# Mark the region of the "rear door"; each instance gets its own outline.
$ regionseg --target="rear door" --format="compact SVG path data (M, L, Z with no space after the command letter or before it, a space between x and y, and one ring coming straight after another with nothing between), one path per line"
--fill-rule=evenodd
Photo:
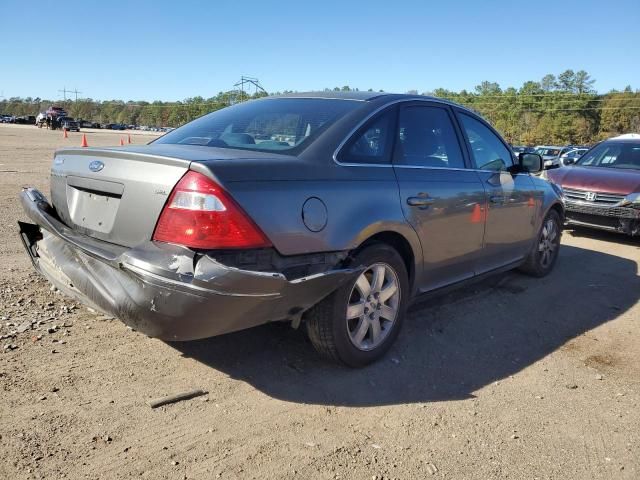
M402 207L406 218L418 233L422 246L424 258L424 278L420 279L420 291L432 290L473 276L477 259L482 248L484 229L484 213L485 192L476 172L469 169L460 142L460 135L448 106L429 102L412 102L401 105L398 116L398 129L393 161L399 185Z
M542 191L537 192L530 174L513 174L508 170L515 164L511 152L501 138L484 121L458 110L457 115L464 133L474 166L485 188L488 206L483 253L478 265L478 274L521 260L527 255L532 244L534 234L536 211L540 208Z

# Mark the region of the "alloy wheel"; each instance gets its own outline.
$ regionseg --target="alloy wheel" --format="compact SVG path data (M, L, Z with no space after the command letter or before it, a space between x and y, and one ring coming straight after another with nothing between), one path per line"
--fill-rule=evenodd
M401 295L400 284L396 273L390 265L383 263L375 263L367 268L358 278L351 292L346 311L346 319L349 337L353 345L360 350L367 351L372 350L382 344L389 334L398 315Z
M558 246L557 237L558 239L558 229L555 221L551 218L548 218L545 223L542 232L538 248L540 255L540 263L543 268L548 268L553 261L556 250Z

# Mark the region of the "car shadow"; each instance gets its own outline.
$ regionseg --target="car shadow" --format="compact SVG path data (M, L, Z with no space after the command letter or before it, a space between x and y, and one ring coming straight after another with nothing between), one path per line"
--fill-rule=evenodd
M363 369L355 370L328 363L316 354L302 330L295 330L284 324L273 324L205 340L169 344L184 355L249 384L268 395L285 401L319 405L374 406L471 398L476 390L514 374L540 360L570 340L620 315L635 304L640 296L640 279L635 261L604 253L563 245L554 273L542 279L536 279L515 272L499 275L441 297L414 304L409 311L402 332L388 354L380 361Z

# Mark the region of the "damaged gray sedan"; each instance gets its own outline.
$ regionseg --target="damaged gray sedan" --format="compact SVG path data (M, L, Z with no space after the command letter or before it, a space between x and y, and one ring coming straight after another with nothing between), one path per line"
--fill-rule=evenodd
M558 190L533 174L542 168L539 155L522 154L516 159L502 138L477 114L449 102L421 96L365 93L277 96L239 104L202 117L144 146L65 149L57 151L52 163L50 200L34 188L25 188L20 198L31 223L20 222L20 235L36 269L63 292L115 317L145 334L170 341L205 338L279 320L305 326L313 345L325 356L352 366L363 366L382 356L398 335L407 306L418 294L433 292L516 266L539 277L550 272L557 258L564 212Z

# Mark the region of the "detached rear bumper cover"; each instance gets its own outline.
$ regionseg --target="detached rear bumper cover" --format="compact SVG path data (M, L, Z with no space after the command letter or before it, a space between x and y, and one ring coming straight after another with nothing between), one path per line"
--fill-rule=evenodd
M35 224L20 223L20 235L36 269L65 294L74 297L83 303L112 315L145 334L166 340L189 340L213 336L279 320L298 321L303 312L321 300L360 271L349 269L339 269L289 281L280 273L255 272L224 266L208 256L199 254L181 246L152 242L130 249L98 241L75 233L51 215L51 208L42 194L33 188L21 192L21 200L26 213Z

